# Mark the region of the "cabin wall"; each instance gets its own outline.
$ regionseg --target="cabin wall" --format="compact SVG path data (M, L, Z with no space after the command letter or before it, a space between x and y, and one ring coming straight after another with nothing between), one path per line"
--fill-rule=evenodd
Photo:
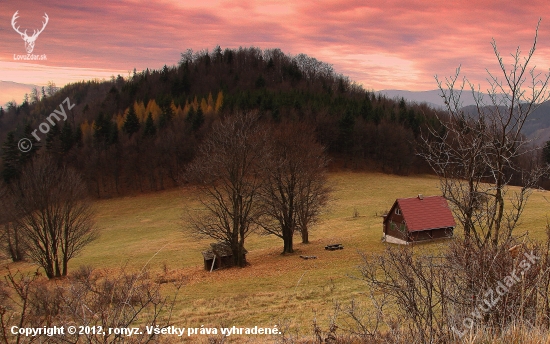
M390 221L388 221L385 226L385 234L391 236L407 241L408 241L407 234L407 233L405 230L404 232L399 230L397 226L394 230L394 228L391 228L391 226Z
M407 235L407 229L405 224L404 219L402 214L396 214L395 209L399 209L397 205L396 207L392 208L390 212L387 216L387 220L384 225L384 234L392 236L409 242ZM394 226L391 226L393 222Z
M394 207L396 208L392 208L391 212L387 214L388 219L396 223L402 223L404 219L402 213L398 214L395 213L396 209L399 209L400 212L400 210L398 206Z

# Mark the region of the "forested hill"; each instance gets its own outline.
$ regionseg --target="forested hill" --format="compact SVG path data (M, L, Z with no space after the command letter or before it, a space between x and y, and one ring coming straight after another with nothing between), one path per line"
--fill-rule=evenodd
M127 79L119 76L108 81L92 81L70 84L59 90L51 88L46 92L35 92L20 105L12 104L0 111L0 138L2 142L2 178L8 182L19 174L23 165L38 151L46 150L57 156L59 160L81 171L90 188L97 196L118 195L130 192L162 189L174 185L182 168L193 159L198 144L208 134L212 124L221 117L236 112L257 111L262 120L276 125L283 121L304 121L314 130L319 141L327 148L334 164L342 167L375 169L390 173L406 174L422 169L422 163L414 156L415 143L423 126L437 124L433 109L423 105L408 106L404 101L392 100L365 90L336 72L327 64L302 54L292 57L277 49L263 51L256 48L223 49L216 47L213 51L185 52L177 66L135 73ZM31 151L23 154L17 147L19 140L26 137L34 143Z

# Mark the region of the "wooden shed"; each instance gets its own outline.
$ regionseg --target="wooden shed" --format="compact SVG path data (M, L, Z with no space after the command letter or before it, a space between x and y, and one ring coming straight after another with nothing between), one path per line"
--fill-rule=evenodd
M234 265L233 256L231 248L228 243L222 242L216 243L210 243L210 249L202 252L204 260L204 266L205 270L211 271L217 269L223 268L230 267ZM245 255L247 253L245 249Z
M392 243L404 244L452 237L456 224L451 211L445 198L441 196L433 196L425 197L421 195L416 196L418 197L397 199L394 203L388 214L384 216L383 225L384 241Z

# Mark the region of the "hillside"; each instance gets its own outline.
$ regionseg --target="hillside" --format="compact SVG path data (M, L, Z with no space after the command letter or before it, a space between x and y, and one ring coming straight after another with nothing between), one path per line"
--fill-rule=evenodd
M410 105L368 92L333 70L332 66L302 54L295 56L286 55L278 49L262 50L256 48L223 49L216 47L213 51L185 52L177 66L135 73L127 79L119 76L107 82L92 81L70 84L60 90L50 89L42 97L0 111L0 138L3 143L2 173L5 181L17 175L25 161L40 149L49 151L84 175L90 191L99 198L167 188L175 185L181 169L193 159L197 146L209 132L211 125L224 116L237 112L255 111L264 122L273 125L286 121L298 121L306 123L315 131L318 141L325 146L335 163L345 167L364 168L399 174L426 170L422 161L416 158L414 151L419 134L423 127L437 125L433 109L423 105ZM17 142L24 137L33 140L33 149L26 153L18 153ZM50 114L73 104L65 120ZM137 118L130 127L125 124L129 117Z
M545 142L550 140L550 100L541 104L532 114L526 122L524 127L523 132L526 136L534 141L534 143L540 146L543 146Z

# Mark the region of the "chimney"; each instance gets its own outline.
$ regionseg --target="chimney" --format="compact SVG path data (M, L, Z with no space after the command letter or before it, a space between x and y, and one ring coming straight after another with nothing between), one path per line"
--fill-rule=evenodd
M419 200L423 200L423 195L422 194L418 194L418 198Z

